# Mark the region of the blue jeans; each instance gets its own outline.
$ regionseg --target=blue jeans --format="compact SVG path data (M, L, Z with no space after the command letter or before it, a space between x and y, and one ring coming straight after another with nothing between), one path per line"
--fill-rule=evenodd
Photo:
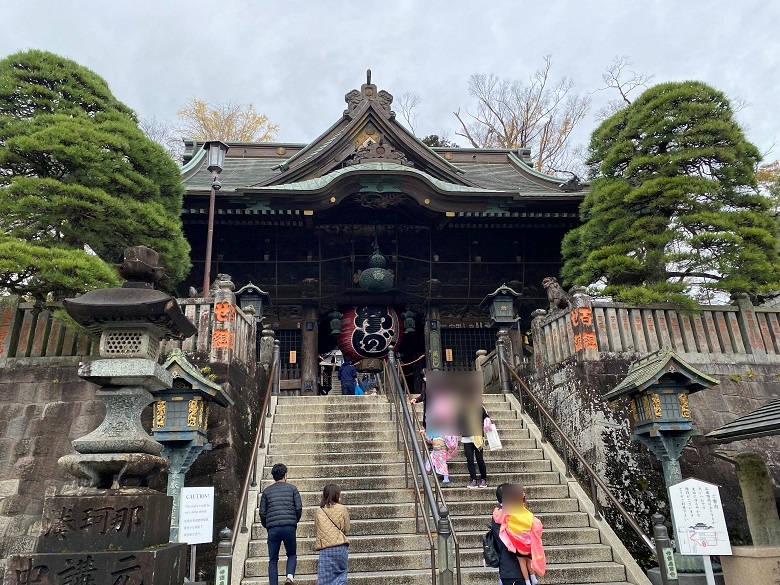
M296 525L289 525L275 527L268 529L267 541L269 553L269 564L268 569L270 585L277 585L279 580L278 573L278 564L280 548L283 541L287 557L286 566L286 573L294 576L297 563Z
M355 395L355 386L354 382L342 382L341 385L342 395Z

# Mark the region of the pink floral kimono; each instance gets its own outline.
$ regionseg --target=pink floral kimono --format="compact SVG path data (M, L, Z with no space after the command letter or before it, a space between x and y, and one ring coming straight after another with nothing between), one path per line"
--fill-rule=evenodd
M511 552L531 558L531 568L539 577L544 576L546 569L546 558L541 539L543 528L541 521L523 506L519 512L510 515L500 508L494 509L493 518L500 526L499 535L506 548Z
M432 450L430 454L430 458L435 472L439 475L445 476L449 476L447 461L457 452L458 446L458 436L446 436L444 437L437 437L428 440L432 445Z

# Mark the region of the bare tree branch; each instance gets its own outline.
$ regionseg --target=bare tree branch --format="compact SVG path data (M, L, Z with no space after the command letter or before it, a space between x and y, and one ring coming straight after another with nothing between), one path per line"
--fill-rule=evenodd
M654 76L648 74L636 72L630 68L633 64L629 57L624 55L614 57L613 62L602 75L604 86L595 91L616 90L621 98L611 100L595 114L596 119L601 122L631 103L628 95L638 88L646 88Z
M416 121L418 113L416 110L422 101L420 95L416 92L410 92L406 91L396 98L396 108L406 122L412 133L416 134Z
M547 170L572 159L568 156L570 134L587 113L590 107L590 98L571 93L575 82L565 77L554 82L551 78L552 58L547 56L541 69L537 71L524 83L518 80L502 79L495 75L473 74L469 80L469 93L476 101L475 109L466 112L469 118L464 119L459 110L454 113L462 129L455 134L465 137L474 147L497 148L530 148L534 154L534 166L541 170Z

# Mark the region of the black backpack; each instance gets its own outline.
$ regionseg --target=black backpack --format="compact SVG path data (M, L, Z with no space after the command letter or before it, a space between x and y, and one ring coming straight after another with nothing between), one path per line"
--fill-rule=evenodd
M494 568L498 568L500 564L500 554L497 548L492 528L485 533L486 534L482 537L483 555L486 566Z

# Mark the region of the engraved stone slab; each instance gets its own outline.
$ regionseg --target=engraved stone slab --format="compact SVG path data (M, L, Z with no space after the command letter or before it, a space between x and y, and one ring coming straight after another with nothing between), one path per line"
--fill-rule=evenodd
M8 559L4 581L5 585L26 585L30 584L49 585L179 585L184 581L187 545L181 544L168 544L154 549L138 551L39 553L13 556Z
M135 493L119 492L115 490L107 490L100 494L52 496L45 499L42 529L37 550L42 553L51 553L84 549L92 551L106 551L142 549L168 543L172 503L171 497L158 492L138 489Z

